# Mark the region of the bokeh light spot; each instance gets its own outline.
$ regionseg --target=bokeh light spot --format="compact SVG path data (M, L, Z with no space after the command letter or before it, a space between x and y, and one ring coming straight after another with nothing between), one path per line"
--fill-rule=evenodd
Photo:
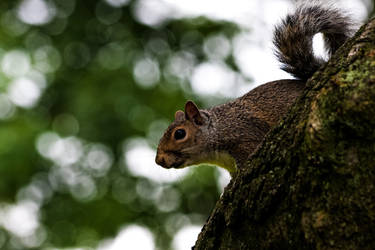
M161 1L155 0L138 0L140 1L136 1L134 9L135 16L138 20L140 22L147 25L152 26L157 26L161 24L169 18L172 18L174 13L173 14L173 9L165 3Z
M177 214L171 214L165 221L165 227L166 231L170 236L174 236L178 230L187 225L190 225L191 223L189 216L179 213L175 213Z
M38 137L36 143L36 147L39 153L43 156L47 158L51 157L50 156L50 146L55 143L59 140L59 136L55 133L49 132L45 132Z
M129 3L130 0L105 0L108 4L114 7L120 7L124 6Z
M44 202L48 201L51 197L53 193L51 188L47 180L43 178L44 179L39 179L35 178L31 183L20 189L17 193L17 200L21 201L24 200L30 200L34 202L40 206L44 204Z
M34 232L34 233L21 238L21 240L22 244L28 248L39 248L39 246L41 246L46 239L47 238L47 234L46 230L42 227L40 225Z
M175 250L190 250L195 243L201 230L201 226L191 225L182 228L176 233L172 243Z
M188 80L193 72L196 61L194 55L188 52L182 51L183 52L174 53L173 55L168 58L168 62L164 72L164 74L168 81L172 82L176 81L173 79L176 78L180 80Z
M74 137L69 137L62 139L56 133L46 132L39 136L36 143L37 148L39 153L45 157L51 159L57 164L61 166L70 165L76 163L80 159L83 154L83 147L82 143L78 138Z
M60 139L53 144L51 145L50 152L50 157L57 163L62 166L76 163L82 155L83 153L82 144L79 139L78 139L74 137L67 137L69 138Z
M186 168L182 169L165 169L155 164L155 160L156 152L148 146L147 142L143 139L134 139L127 142L124 146L125 161L129 171L133 175L147 178L157 183L170 183L181 179L190 171Z
M139 60L138 60L135 65L133 72L136 82L142 87L148 88L154 85L159 81L160 75L159 66L157 61L150 58L144 58Z
M29 55L22 51L18 50L14 50L6 53L2 59L1 65L2 69L3 72L9 77L14 77L21 76L25 74L29 71L30 67L30 59Z
M149 229L142 226L136 225L129 225L123 229L119 232L115 239L111 240L107 240L99 244L98 250L118 250L131 249L154 250L155 248L154 239L152 234Z
M140 197L146 200L152 201L156 199L161 193L162 190L160 185L158 185L146 179L141 179L137 181L136 187L135 189L139 197Z
M167 188L163 188L162 192L159 194L155 203L158 209L163 212L170 212L176 210L180 204L181 198L181 194L175 188L171 187L165 187Z
M54 16L55 15L55 11L54 6L53 6L51 1L47 2L43 0L23 0L20 5L18 9L18 17L24 22L28 24L36 25L40 25L48 23Z
M97 191L96 185L94 181L91 177L82 175L78 175L77 177L76 175L76 180L70 185L70 189L71 193L75 199L76 198L79 201L89 201L96 197Z
M104 176L109 170L113 162L113 156L111 150L107 147L101 144L94 144L89 146L83 163L85 167L93 176L98 177Z
M55 71L60 67L61 63L61 56L58 50L51 46L47 45L39 48L33 53L33 57L35 61L35 69L39 70L42 72L46 73L50 73Z
M231 51L231 45L228 39L223 35L217 35L209 37L205 40L203 48L206 55L211 59L215 59L222 60L229 56L229 55Z
M17 205L7 205L1 209L3 214L2 214L0 222L6 229L14 234L19 237L23 237L30 236L36 230L39 225L38 218L38 214L39 210L37 205L34 202L25 201L15 204Z
M38 71L32 69L24 76L29 79L35 83L41 91L47 86L47 83L45 75Z
M39 86L38 86L36 82L28 78L23 77L17 79L12 82L8 88L8 94L9 98L15 105L20 106L26 108L30 108L35 105L39 98L41 94L41 90Z
M191 80L192 87L194 91L200 94L205 95L210 95L219 94L225 97L234 97L238 95L238 88L233 87L241 79L239 75L230 69L222 63L216 62L206 62L197 66L194 70Z

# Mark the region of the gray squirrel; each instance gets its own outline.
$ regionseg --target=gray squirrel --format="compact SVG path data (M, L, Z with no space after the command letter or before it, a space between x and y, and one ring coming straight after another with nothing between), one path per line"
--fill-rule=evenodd
M353 23L349 17L335 8L318 5L298 7L293 14L287 15L279 25L275 27L273 41L276 49L275 53L282 65L283 70L291 74L298 79L273 81L264 84L252 90L243 96L224 104L205 109L200 109L191 101L187 101L185 105L185 111L178 110L175 114L175 119L166 130L158 145L155 163L165 168L178 168L205 163L217 165L226 169L232 174L239 168L245 167L245 162L260 144L267 133L287 112L290 107L303 92L306 82L325 62L322 58L316 57L313 52L312 41L314 34L323 33L325 46L330 57L352 34L353 30Z

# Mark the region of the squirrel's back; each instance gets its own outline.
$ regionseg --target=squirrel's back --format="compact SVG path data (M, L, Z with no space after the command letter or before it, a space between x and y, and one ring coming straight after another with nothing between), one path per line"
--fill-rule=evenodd
M345 15L342 10L339 10L332 7L326 7L319 5L308 6L304 5L297 8L294 13L286 16L279 25L275 27L273 41L276 48L275 53L282 65L282 69L299 79L305 81L313 75L325 61L321 58L314 55L312 43L313 36L319 33L323 33L323 35L326 49L330 57L354 32L353 22L349 16Z
M185 104L185 111L176 111L175 116L175 121L169 126L161 139L157 150L156 163L166 168L181 168L195 164L208 163L224 167L231 172L235 172L237 168L245 167L248 159L261 143L264 137L273 126L287 113L289 108L302 93L307 79L324 63L323 59L314 56L312 45L313 36L319 32L323 33L327 48L330 55L336 51L349 37L352 33L351 22L349 18L336 9L319 6L305 6L299 8L292 14L287 16L275 30L274 41L278 58L284 64L283 69L297 77L297 80L280 80L263 84L252 90L243 96L230 102L207 109L199 109L193 102L189 101Z

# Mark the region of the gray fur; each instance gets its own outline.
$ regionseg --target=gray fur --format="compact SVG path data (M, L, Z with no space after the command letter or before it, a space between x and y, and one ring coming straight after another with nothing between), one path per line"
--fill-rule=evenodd
M312 42L313 36L318 33L323 33L326 48L330 57L352 34L354 29L352 20L341 11L332 7L323 7L322 5L306 6L299 6L294 13L288 15L283 19L282 23L275 28L273 41L276 48L275 54L283 65L282 68L285 71L290 73L297 78L305 81L313 75L325 62L323 59L315 56L313 51Z

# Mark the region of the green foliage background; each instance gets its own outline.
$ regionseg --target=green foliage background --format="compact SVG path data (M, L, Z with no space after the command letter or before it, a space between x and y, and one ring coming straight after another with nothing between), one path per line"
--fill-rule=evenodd
M205 167L191 170L187 176L177 182L161 184L145 178L132 175L128 170L124 160L123 144L129 139L136 137L145 137L150 146L155 148L159 137L177 109L181 109L187 99L192 99L201 104L199 97L193 94L185 71L175 75L167 73L169 59L176 55L193 57L191 68L207 59L201 48L205 39L213 35L221 34L231 39L240 29L234 24L201 18L177 20L170 20L158 27L150 27L137 22L132 11L134 1L120 8L111 7L102 1L50 0L56 8L56 17L50 22L39 27L22 23L17 17L16 11L19 1L1 0L0 5L0 58L11 50L21 50L30 57L31 66L36 69L45 69L46 85L38 102L32 108L13 107L9 115L0 120L0 208L28 199L40 204L40 215L41 231L35 231L45 236L37 247L26 247L21 240L0 227L0 249L48 249L52 247L80 247L95 248L100 240L115 236L121 227L133 223L145 226L153 232L157 249L171 249L172 234L167 230L166 221L178 215L185 215L194 224L200 225L204 223L220 194L216 181L217 173L213 168ZM78 138L85 150L79 161L74 163L74 170L89 177L97 188L95 194L88 197L78 195L82 187L71 187L66 181L52 176L60 166L50 159L41 155L37 148L38 140L47 133L64 138ZM171 211L160 211L155 201L138 194L137 185L151 191L161 186L165 190L177 190L180 198L179 206ZM86 170L85 155L93 145L100 145L112 159L111 167L103 176ZM161 70L156 84L137 84L133 74L135 65L141 59L152 60ZM0 93L5 93L14 79L0 72ZM237 72L233 56L229 55L224 62ZM31 192L29 187L37 187L39 191ZM124 195L124 199L117 198L119 193ZM176 225L176 231L183 225ZM218 99L212 102L223 101Z
M55 0L57 15L50 23L39 26L27 25L18 20L16 13L19 1L0 1L1 26L0 31L0 52L2 56L10 50L21 50L31 57L31 66L37 68L41 59L35 54L45 48L45 63L57 69L45 73L47 84L39 101L31 108L16 107L12 114L0 121L0 200L1 204L12 204L24 199L37 200L40 204L40 222L46 234L45 241L35 249L51 246L58 247L96 247L99 241L107 237L114 237L122 226L134 223L145 226L152 230L158 249L169 249L172 235L166 231L165 221L173 215L183 214L189 217L192 223L202 225L220 194L215 180L216 174L212 168L193 170L187 177L170 184L160 184L141 177L132 176L124 165L122 145L129 138L146 137L151 147L155 147L165 125L150 133L150 126L153 121L162 120L165 124L172 119L174 113L188 98L198 100L192 93L186 78L171 76L167 79L161 74L157 84L143 86L136 83L133 74L135 63L140 58L150 58L158 63L162 72L171 56L180 53L188 53L196 58L194 65L206 59L201 47L205 38L213 34L223 33L229 38L238 31L234 24L212 21L202 18L191 20L172 20L159 27L149 27L136 21L131 10L134 2L120 8L111 7L102 1L91 1ZM40 154L37 149L38 138L46 132L53 133L61 138L78 138L87 146L97 142L108 148L114 159L110 169L103 177L85 173L94 181L97 192L88 198L74 196L74 191L64 180L51 178L52 169L59 168L56 163ZM154 201L140 197L136 190L137 183L154 190L159 185L179 191L180 204L174 211L160 212ZM0 229L2 249L23 249L20 239ZM6 92L13 79L1 73L0 90ZM36 185L42 192L42 199L33 196L32 192L24 192L25 188ZM115 198L112 192L114 188L125 196L135 194L125 202ZM74 166L78 172L84 171L84 155ZM104 10L103 20L97 19L99 10ZM232 65L230 57L227 62ZM113 15L122 16L116 19Z

